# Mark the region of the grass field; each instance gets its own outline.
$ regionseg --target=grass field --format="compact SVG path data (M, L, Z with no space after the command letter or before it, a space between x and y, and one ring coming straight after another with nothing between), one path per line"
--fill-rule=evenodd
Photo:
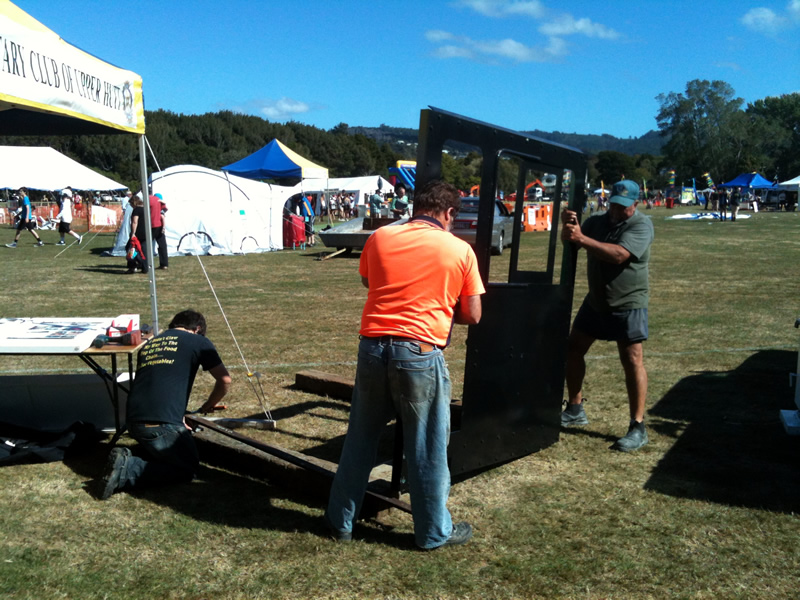
M797 266L800 261L800 213L761 213L735 223L667 221L673 211L652 209L655 232L651 268L650 339L644 347L650 382L647 419L651 443L630 456L607 449L628 427L624 385L614 345L599 342L589 355L586 390L589 426L563 431L559 442L548 449L454 485L449 506L455 519L473 523L476 537L466 546L429 552L414 551L410 515L396 514L360 525L355 543L340 546L320 535L321 504L302 492L205 466L194 483L97 501L86 489L103 465L106 444L88 456L57 463L10 466L0 469L0 598L409 598L742 599L800 598L800 438L785 436L777 411L793 407L788 373L796 371L798 338ZM249 367L260 372L280 430L258 433L272 442L336 461L346 427L347 404L292 390L295 372L309 368L354 376L358 325L365 292L359 283L357 256L316 262L316 249L202 259ZM91 235L59 256L56 233L42 232L47 246L35 249L26 233L15 250L0 247L2 316L111 316L135 311L150 321L150 301L146 275L124 275L124 259L99 257L113 243L113 234ZM176 311L193 306L207 315L210 335L235 377L228 416L258 415L262 409L244 381L245 369L196 257L175 257L168 272L157 272L160 323L165 326ZM0 374L73 372L82 368L77 360L0 356ZM457 392L463 380L466 331L460 328L447 355ZM209 376L199 374L190 408L199 406L212 385ZM585 294L585 257L579 258L575 306ZM541 250L545 235L525 234L524 247ZM493 278L500 279L507 255L493 260ZM12 241L13 230L2 228L0 243Z

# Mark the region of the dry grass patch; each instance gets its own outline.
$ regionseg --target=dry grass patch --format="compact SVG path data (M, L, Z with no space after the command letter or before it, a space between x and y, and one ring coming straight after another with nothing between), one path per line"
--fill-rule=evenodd
M359 524L357 542L339 546L320 536L321 505L300 490L282 488L205 466L194 483L138 494L120 494L101 504L83 488L103 467L103 451L61 463L0 468L1 593L4 598L678 598L796 598L800 500L800 442L783 434L777 412L792 405L786 375L796 367L797 331L792 327L798 309L793 274L800 255L797 214L762 213L734 224L667 221L670 210L648 210L656 229L652 267L651 338L644 347L650 382L648 419L651 444L631 456L607 450L627 426L624 384L614 344L598 344L589 355L586 389L590 426L565 431L555 446L453 485L450 504L454 518L472 521L477 535L469 545L436 552L415 552L410 518L402 513ZM294 373L309 367L353 377L355 370L357 331L364 296L353 257L315 262L315 252L287 251L262 255L202 258L249 368L259 371L279 431L252 433L270 442L335 461L345 432L348 404L294 390ZM123 276L124 260L98 257L114 238L102 236L55 259L56 247L10 249L2 256L6 281L25 282L0 289L7 316L110 316L136 311L149 321L149 294L145 276ZM195 257L175 257L167 273L156 273L162 325L177 311L191 306L207 314L210 335L235 377L225 416L259 416L263 410L247 384L245 368ZM74 371L81 364L60 358L0 358L1 372ZM459 327L447 355L457 398L462 394L466 331ZM211 378L201 375L189 407L199 406L211 385ZM586 293L584 257L579 258L575 307ZM527 233L523 242L532 253L544 249L545 235ZM504 280L508 254L492 261L493 280Z

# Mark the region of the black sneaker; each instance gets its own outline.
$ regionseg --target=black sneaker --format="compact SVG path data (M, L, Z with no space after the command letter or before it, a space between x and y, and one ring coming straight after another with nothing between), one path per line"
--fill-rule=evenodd
M130 449L122 447L115 447L111 451L108 457L102 481L102 485L99 496L101 500L108 500L114 492L121 488L120 484L128 459L131 455Z
M471 525L466 522L461 522L454 525L451 533L448 539L440 547L455 545L462 545L467 543L472 538L473 532Z
M631 452L639 449L649 442L648 435L645 427L644 422L639 422L632 420L626 435L615 442L612 448L623 452Z
M589 425L589 422L584 409L585 397L580 404L567 404L566 408L561 414L561 426L563 427Z

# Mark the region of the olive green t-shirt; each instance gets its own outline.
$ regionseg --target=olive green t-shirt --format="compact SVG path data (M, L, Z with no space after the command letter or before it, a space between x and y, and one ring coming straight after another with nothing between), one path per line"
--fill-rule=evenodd
M620 245L632 255L626 263L618 265L603 261L587 252L587 270L589 289L587 300L593 309L603 312L643 308L647 308L649 297L649 271L648 267L651 244L655 235L651 219L637 210L632 217L615 225L611 223L607 213L593 216L586 220L581 228L584 234L597 241Z

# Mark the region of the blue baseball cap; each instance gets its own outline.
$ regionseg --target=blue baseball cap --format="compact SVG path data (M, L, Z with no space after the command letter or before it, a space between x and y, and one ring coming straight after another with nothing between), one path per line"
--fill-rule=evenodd
M629 180L623 180L613 184L610 197L608 202L619 204L625 207L629 207L639 200L639 187L636 182Z

